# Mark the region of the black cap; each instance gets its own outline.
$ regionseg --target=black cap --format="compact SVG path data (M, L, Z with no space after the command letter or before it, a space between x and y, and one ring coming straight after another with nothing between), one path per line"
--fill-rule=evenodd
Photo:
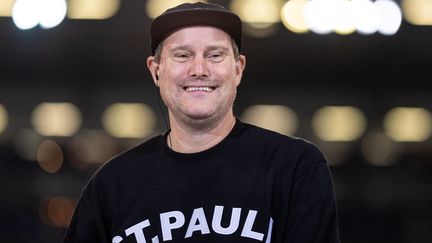
M151 25L151 49L153 56L159 43L175 30L182 27L193 25L207 25L216 27L221 29L230 35L234 40L241 51L241 40L242 26L241 19L236 14L217 4L197 2L198 3L185 3L169 9L156 18L154 20Z

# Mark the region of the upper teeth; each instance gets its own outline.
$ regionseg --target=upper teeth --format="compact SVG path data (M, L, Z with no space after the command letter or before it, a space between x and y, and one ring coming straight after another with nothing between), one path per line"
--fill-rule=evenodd
M209 92L213 89L209 87L188 87L187 86L186 91L190 92L195 91L204 91Z

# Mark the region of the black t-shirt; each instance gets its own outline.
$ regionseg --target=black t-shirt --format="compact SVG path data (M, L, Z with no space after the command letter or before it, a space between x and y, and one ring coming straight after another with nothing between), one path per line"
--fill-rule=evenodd
M215 146L202 152L189 154L175 152L167 146L165 135L155 137L115 157L99 169L84 188L74 213L70 226L65 234L64 243L75 242L83 243L112 242L161 242L165 241L180 242L255 242L278 243L339 242L336 206L331 177L325 157L316 147L307 141L282 135L238 121L235 126L225 139Z

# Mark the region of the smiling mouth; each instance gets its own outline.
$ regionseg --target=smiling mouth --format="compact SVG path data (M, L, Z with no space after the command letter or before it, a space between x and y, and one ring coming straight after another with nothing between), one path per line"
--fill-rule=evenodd
M188 92L195 92L197 91L210 92L216 89L216 87L214 86L186 86L188 87L184 87L183 89Z

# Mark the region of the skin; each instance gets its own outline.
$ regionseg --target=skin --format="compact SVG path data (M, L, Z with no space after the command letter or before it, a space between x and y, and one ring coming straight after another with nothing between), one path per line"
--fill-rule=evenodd
M235 124L235 118L233 114L233 103L235 99L237 88L240 83L247 59L242 55L235 59L230 36L220 29L208 26L190 26L179 29L168 36L163 43L160 62L156 62L153 55L147 58L147 65L152 75L155 85L159 87L161 96L168 109L171 131L167 142L174 151L185 153L193 153L205 150L217 144L227 136Z

